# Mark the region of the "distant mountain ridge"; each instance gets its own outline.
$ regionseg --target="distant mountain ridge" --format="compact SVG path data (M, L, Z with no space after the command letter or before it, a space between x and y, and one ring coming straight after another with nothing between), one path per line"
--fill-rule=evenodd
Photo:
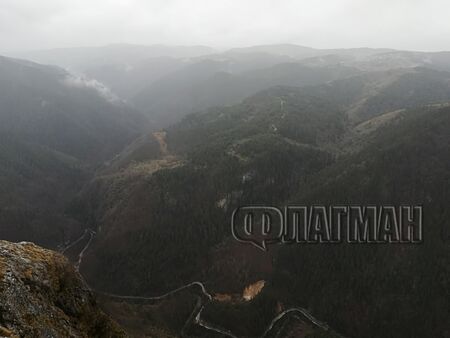
M260 337L269 321L291 307L300 306L347 337L402 338L445 337L450 330L447 298L449 282L450 253L442 233L448 224L450 168L450 56L446 53L422 53L380 49L316 50L302 46L283 45L253 47L185 58L163 56L137 61L119 51L119 57L107 65L103 59L88 71L96 80L55 67L0 57L0 237L16 241L31 240L54 249L94 230L97 236L89 238L80 271L97 291L131 295L158 295L196 280L203 281L215 300L200 310L204 319L241 337ZM230 215L236 207L246 205L421 205L424 209L424 242L419 245L363 245L342 243L335 245L276 245L267 252L234 240L230 230ZM166 332L177 337L191 317L196 295L185 294L157 303L139 304L101 299L107 309L137 332ZM272 336L317 335L295 317L280 321ZM261 280L265 286L255 298L245 303L232 295ZM40 253L30 244L3 244L4 252L29 249ZM192 335L201 338L214 335L199 325L192 325ZM16 287L40 284L23 272ZM15 321L15 311L5 320L0 314L0 330ZM128 102L108 88L113 86L128 96ZM319 337L336 337L326 329ZM54 297L44 303L54 310ZM4 264L0 253L0 276Z
M21 55L43 63L50 63L64 67L103 84L117 96L134 105L151 119L156 126L165 127L180 120L186 114L203 110L214 106L236 104L246 97L275 85L294 86L312 85L333 80L361 72L387 71L403 68L412 68L423 67L440 71L450 71L450 52L415 52L377 48L320 49L291 44L263 45L228 49L224 51L217 51L211 48L202 46L173 46L155 45L145 46L121 44L98 47L60 49L25 53Z
M82 47L64 48L16 53L12 56L26 58L36 62L47 64L53 64L79 72L101 65L108 64L131 64L148 59L161 57L188 58L214 53L214 49L204 46L181 46L149 45L115 44L96 47Z

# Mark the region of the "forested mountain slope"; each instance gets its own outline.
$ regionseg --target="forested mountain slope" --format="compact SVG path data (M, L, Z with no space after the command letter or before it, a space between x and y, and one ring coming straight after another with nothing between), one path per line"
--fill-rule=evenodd
M351 67L342 67L338 65L326 67L310 67L301 65L297 63L282 63L266 68L251 70L240 73L235 73L228 71L229 66L228 62L210 61L206 60L184 68L157 81L141 91L132 101L158 125L163 127L179 121L189 113L196 112L215 106L236 104L245 98L259 91L278 85L289 86L302 86L315 85L357 74L357 70Z
M449 177L448 148L449 110L440 107L450 100L447 74L413 68L366 74L317 86L301 88L276 87L259 93L234 106L213 108L206 112L190 115L181 122L156 135L153 142L143 140L117 158L116 170L105 170L85 189L71 209L76 218L99 231L82 270L97 288L118 292L125 287L137 294L156 294L197 279L206 280L213 291L232 293L257 280L267 280L267 293L262 303L306 306L341 333L351 336L372 337L405 337L441 336L449 330L444 314L449 305L441 297L448 285L448 253L442 241L441 230L448 218L444 205L449 198L446 188ZM335 203L380 204L424 204L426 214L426 243L418 246L298 246L276 247L265 253L253 247L245 249L230 238L230 213L237 205L262 204L278 205L302 203L323 204ZM267 323L261 318L242 331L229 313L239 309L228 306L210 311L220 325L245 335L256 335ZM140 144L152 150L145 156L129 156L139 153ZM419 317L432 324L422 325ZM424 291L428 282L433 291ZM162 147L156 152L155 141ZM429 261L436 263L431 269ZM400 314L391 312L399 308Z
M337 330L356 337L421 337L428 336L445 337L450 328L447 316L449 309L448 299L450 254L448 248L448 233L450 215L447 206L449 200L450 164L448 154L450 150L450 108L423 108L402 113L398 118L376 132L372 141L358 153L343 157L300 186L296 195L291 201L301 205L321 204L332 205L423 205L423 218L424 243L417 245L360 245L344 244L333 246L304 246L300 245L283 248L278 256L274 284L286 286L285 297L296 302L306 304L321 318L325 318Z
M149 127L146 118L136 111L123 104L97 83L73 76L59 68L39 65L31 62L0 57L0 155L1 191L0 196L1 204L0 233L1 238L13 240L32 240L38 243L53 246L61 242L68 233L77 229L77 223L67 218L64 213L64 207L92 174L93 169L112 157Z
M405 337L444 336L449 332L447 295L450 257L445 239L449 197L450 73L411 64L401 68L379 67L369 71L342 63L316 65L334 58L310 59L301 63L285 63L237 74L226 73L227 63L219 60L203 60L173 72L148 87L152 90L142 93L142 109L153 104L166 122L188 116L163 130L156 131L143 115L128 106L98 82L71 75L59 68L0 57L0 237L13 240L30 240L52 247L65 244L88 228L97 233L85 250L81 272L93 288L99 291L154 296L201 279L220 300L205 307L202 317L244 338L260 336L273 317L290 307L303 307L344 335L354 337ZM230 220L232 209L247 204L287 205L292 204L422 204L425 212L425 242L420 245L296 245L274 246L267 252L239 243L231 237ZM184 323L175 313L187 311L182 297L165 304L164 314L146 320L172 334ZM238 294L257 281L264 281L262 292L248 303ZM389 63L398 59L398 54L383 57L361 50L358 58ZM226 104L191 114L187 113L218 104Z

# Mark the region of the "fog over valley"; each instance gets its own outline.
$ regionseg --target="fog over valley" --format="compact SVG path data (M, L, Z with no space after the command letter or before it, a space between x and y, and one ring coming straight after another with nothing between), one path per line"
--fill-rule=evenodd
M107 0L1 0L0 5L0 337L273 338L397 338L450 337L450 225L450 37L449 4L442 0L321 1Z

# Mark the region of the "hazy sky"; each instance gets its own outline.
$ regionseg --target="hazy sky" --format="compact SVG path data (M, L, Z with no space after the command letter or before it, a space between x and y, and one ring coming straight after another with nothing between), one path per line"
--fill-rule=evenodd
M95 45L124 42L142 44L201 44L216 47L225 47L277 43L292 43L323 48L348 47L384 47L419 50L450 50L450 1L446 0L256 0L0 0L0 51Z

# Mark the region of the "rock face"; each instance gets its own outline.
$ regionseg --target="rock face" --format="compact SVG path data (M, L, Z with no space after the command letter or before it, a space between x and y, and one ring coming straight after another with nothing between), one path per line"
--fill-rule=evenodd
M249 301L253 299L261 292L264 287L266 282L264 280L260 280L248 286L244 289L242 297L245 301Z
M0 240L0 337L126 337L125 333L98 308L92 294L87 288L82 279L65 257L57 253L39 247L31 243L12 243Z

